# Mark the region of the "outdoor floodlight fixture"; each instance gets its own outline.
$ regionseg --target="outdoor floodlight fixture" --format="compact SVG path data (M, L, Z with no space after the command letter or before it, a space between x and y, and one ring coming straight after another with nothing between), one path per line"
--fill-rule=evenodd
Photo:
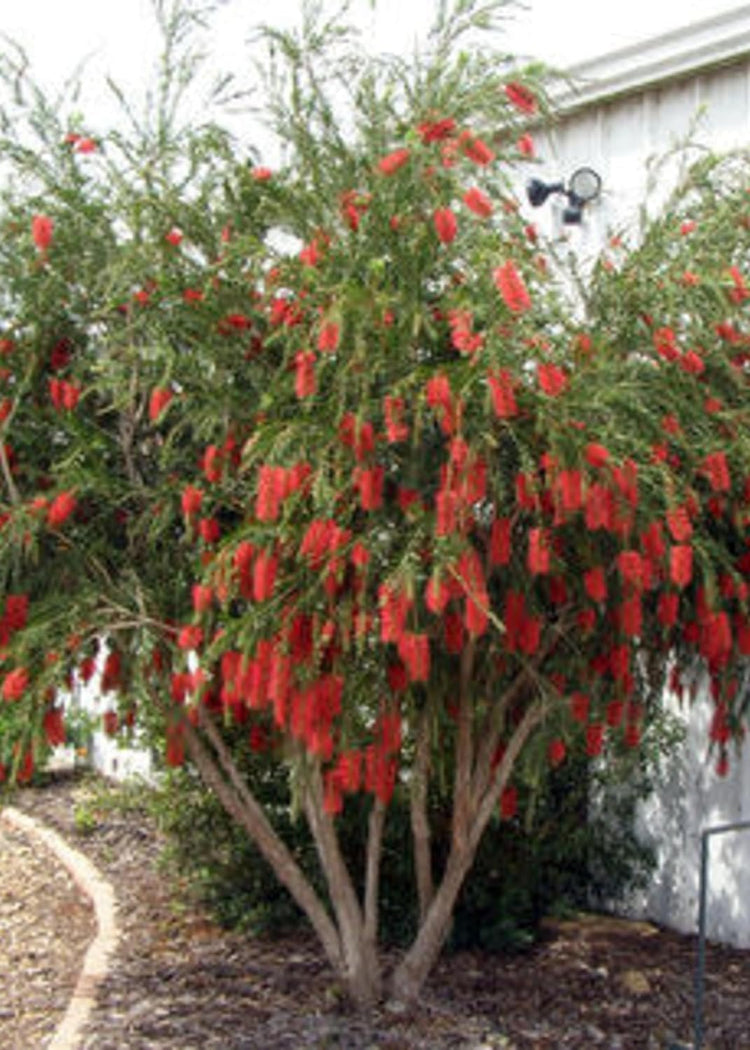
M562 217L563 223L570 225L581 224L584 205L594 200L600 195L602 183L601 177L591 167L581 167L575 171L568 181L567 189L563 182L547 183L537 178L530 179L526 188L528 200L532 206L539 207L544 204L549 196L554 193L561 193L568 198L568 206L564 209Z

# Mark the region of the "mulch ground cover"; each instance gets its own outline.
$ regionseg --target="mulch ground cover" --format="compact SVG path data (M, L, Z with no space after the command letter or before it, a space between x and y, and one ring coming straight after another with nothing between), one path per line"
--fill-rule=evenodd
M467 951L442 958L419 1006L407 1010L383 1008L361 1015L350 1010L313 939L303 933L280 940L256 939L223 930L185 898L159 868L160 838L147 814L127 806L108 804L100 782L58 777L44 787L18 793L13 803L57 829L93 860L115 888L122 938L83 1043L83 1050L251 1050L319 1048L347 1050L589 1050L664 1050L673 1042L690 1043L694 997L695 940L642 923L592 915L546 925L542 940L526 954L508 957ZM42 912L54 912L56 886L65 897L66 909L41 943L44 966L58 954L70 970L71 944L81 959L92 922L86 907L75 907L63 880L49 877L48 865L19 855L13 878L25 863L27 898L36 887L43 904L23 909L8 904L6 878L0 866L0 974L8 964L8 944L22 944ZM710 944L707 957L705 1050L750 1050L750 953ZM0 1046L23 1050L40 1046L38 1025L26 1043L16 1017L13 1032L0 1009ZM39 956L26 963L15 954L17 1001L39 965ZM49 990L50 1017L56 1016L63 991Z

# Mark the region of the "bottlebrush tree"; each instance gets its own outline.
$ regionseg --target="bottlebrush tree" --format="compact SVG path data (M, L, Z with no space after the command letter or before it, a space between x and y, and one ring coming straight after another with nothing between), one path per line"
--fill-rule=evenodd
M150 119L100 136L52 108L6 60L4 110L0 325L3 614L0 759L9 782L29 777L40 742L64 736L63 697L71 685L101 672L99 687L119 702L109 726L165 726L167 763L189 761L254 841L310 921L330 962L357 1003L371 1003L386 987L378 951L378 888L383 830L394 791L409 797L420 921L414 942L388 976L389 995L416 997L446 938L454 903L488 823L515 817L517 783L578 747L603 758L614 741L637 747L665 688L698 662L709 674L716 709L710 734L723 770L746 711L738 671L750 650L750 441L748 437L748 168L742 161L703 163L633 249L616 240L592 277L584 311L569 306L514 195L514 163L534 150L527 123L538 116L536 75L487 50L461 51L462 32L489 21L496 7L462 0L449 15L444 6L426 52L409 63L367 60L338 28L308 20L300 35L270 32L269 107L288 159L280 170L238 161L230 136L214 125L179 124L174 96L188 84L191 57L175 58L190 12L161 8L170 46ZM297 806L309 822L329 891L323 900L303 874L254 794L251 757L263 750L288 767ZM364 886L348 873L337 839L337 815L361 791L371 798ZM440 871L432 858L427 797L437 790L452 814L450 851Z

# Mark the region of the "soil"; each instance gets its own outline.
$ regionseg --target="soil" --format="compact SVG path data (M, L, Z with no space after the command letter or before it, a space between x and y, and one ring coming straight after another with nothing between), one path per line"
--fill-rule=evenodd
M559 1050L664 1050L674 1043L691 1044L696 938L606 916L583 915L570 922L547 923L542 941L527 954L504 957L469 951L445 957L439 964L418 1007L398 1010L384 1007L364 1015L351 1012L313 939L303 934L282 940L256 939L223 930L187 900L159 869L160 839L147 815L128 806L108 804L100 784L57 778L46 787L22 791L12 802L62 833L93 861L115 888L122 938L82 1043L82 1050L276 1050L309 1048L351 1050ZM0 975L12 974L13 995L0 983L0 1046L20 1050L44 1046L43 1035L61 1014L92 932L91 915L60 873L38 860L16 834L0 844ZM750 953L710 944L707 957L705 1050L750 1050ZM41 1007L39 969L47 986ZM17 949L33 942L36 946L31 956ZM23 885L23 907L19 906L18 885Z

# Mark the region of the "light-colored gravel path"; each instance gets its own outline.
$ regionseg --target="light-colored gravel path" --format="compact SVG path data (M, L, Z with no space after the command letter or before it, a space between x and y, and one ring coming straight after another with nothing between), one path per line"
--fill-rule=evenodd
M87 858L68 844L57 832L10 806L0 811L0 931L5 947L0 949L0 980L9 987L0 996L0 1022L8 1050L29 1050L32 1045L48 1050L76 1050L85 1024L95 1004L97 988L108 972L108 961L118 942L114 890Z

